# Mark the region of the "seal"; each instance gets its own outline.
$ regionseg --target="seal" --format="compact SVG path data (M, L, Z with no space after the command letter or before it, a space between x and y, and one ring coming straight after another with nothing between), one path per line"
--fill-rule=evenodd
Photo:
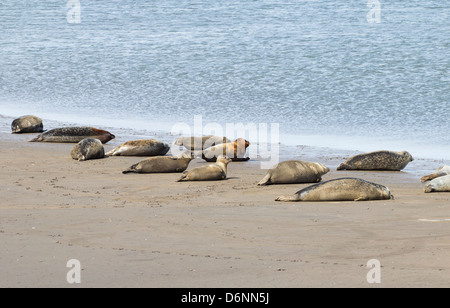
M194 168L189 171L185 171L181 177L177 182L186 181L209 181L222 180L226 179L227 175L227 166L231 161L231 159L222 156L217 158L216 164L211 164L207 166L203 166Z
M425 182L430 181L439 177L450 175L450 166L442 166L444 167L440 167L435 173L425 176L421 178L421 182Z
M425 193L440 192L450 192L450 175L446 175L434 179L424 187L426 188L424 189Z
M187 168L190 162L194 159L189 152L188 153L184 153L178 157L170 156L158 156L149 158L131 166L131 167L127 169L122 172L123 174L132 173L175 173L184 172Z
M258 184L258 186L268 185L273 184L285 184L308 183L314 183L322 181L322 176L330 171L330 169L319 163L311 163L303 161L295 160L287 161L281 162L274 168L269 170L266 175Z
M251 158L245 157L246 151L250 144L250 142L242 138L237 138L234 142L230 142L221 144L208 148L202 152L202 158L208 162L215 162L219 156L225 156L231 158L232 161L247 161Z
M125 142L125 143L106 153L106 155L111 156L161 156L166 155L170 148L169 144L153 139L147 140L138 140Z
M340 178L312 185L299 191L295 194L291 196L280 196L274 201L286 201L288 202L301 201L360 201L393 199L393 196L387 187L360 179L356 178Z
M345 162L338 166L337 170L367 170L390 171L399 171L404 169L408 164L414 160L410 153L404 151L402 152L384 151L369 152L371 153L361 154L357 155L350 158Z
M29 141L32 142L42 142L65 143L77 143L87 138L91 138L100 140L104 144L111 140L115 138L115 136L107 131L91 127L66 127L64 128L58 128L50 130L39 135L35 138Z
M43 125L42 121L43 120L38 117L31 115L27 115L18 118L13 121L11 125L12 133L17 133L15 134L24 133L39 133L43 132Z
M80 161L103 158L105 155L104 147L100 140L91 138L86 138L81 141L72 148L71 155L73 159Z
M193 151L200 151L204 149L208 148L212 146L224 143L231 142L228 138L221 136L208 135L206 136L183 136L179 137L174 141L174 145L183 146L187 149Z

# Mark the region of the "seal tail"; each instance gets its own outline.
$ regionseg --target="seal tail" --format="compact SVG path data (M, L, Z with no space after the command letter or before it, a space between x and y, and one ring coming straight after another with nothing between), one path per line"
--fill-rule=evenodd
M280 196L275 199L275 201L289 202L293 202L300 201L297 194L293 194L295 195L287 196Z
M267 175L256 185L261 186L268 185L270 183L270 179L271 177L269 173L265 174Z

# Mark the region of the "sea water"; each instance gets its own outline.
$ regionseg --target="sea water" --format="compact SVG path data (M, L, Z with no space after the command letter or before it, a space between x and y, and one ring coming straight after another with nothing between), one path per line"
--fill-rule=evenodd
M439 159L450 159L450 6L450 1L434 0L369 0L324 1L306 0L209 1L163 0L106 1L92 0L66 1L0 0L0 114L11 116L34 114L46 119L72 123L152 131L162 130L169 131L175 123L184 122L191 125L195 116L201 116L204 123L278 123L281 143L366 151L384 149L410 151L414 156Z

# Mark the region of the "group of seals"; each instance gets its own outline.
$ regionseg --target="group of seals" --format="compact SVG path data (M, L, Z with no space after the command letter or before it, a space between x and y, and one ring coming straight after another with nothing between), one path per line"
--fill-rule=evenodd
M243 138L239 138L232 142L226 137L209 135L198 137L179 137L174 141L174 145L183 146L188 150L179 156L165 156L171 148L168 144L154 139L128 141L105 154L109 156L155 156L136 163L122 173L184 173L178 181L205 181L224 180L227 176L227 165L232 161L245 161L250 158L244 156L250 143ZM346 201L379 200L394 199L388 187L357 178L342 178L319 183L330 170L320 163L312 163L296 160L291 160L279 163L275 168L269 170L265 176L258 184L259 186L275 184L318 183L303 189L291 196L280 196L275 201ZM58 128L43 132L43 123L39 117L28 115L14 120L11 127L13 133L42 133L30 142L43 142L76 143L71 152L72 158L81 161L101 158L105 156L104 144L115 138L110 132L92 127L70 127ZM409 152L377 151L351 157L338 166L337 170L359 170L398 171L403 170L414 159ZM425 193L436 192L450 192L450 165L439 168L435 173L422 177L421 182L432 181L425 186ZM214 164L199 167L186 171L190 163L195 157L196 151L200 151L203 159Z

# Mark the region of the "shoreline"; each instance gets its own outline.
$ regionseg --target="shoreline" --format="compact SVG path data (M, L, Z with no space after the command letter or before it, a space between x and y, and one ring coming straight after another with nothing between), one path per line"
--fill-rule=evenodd
M83 162L72 160L69 153L74 144L51 144L26 142L35 134L15 135L6 133L9 119L1 116L0 148L2 200L0 204L3 218L0 225L0 240L4 248L0 254L1 287L251 287L447 287L450 274L450 233L447 227L450 207L448 194L425 194L419 177L436 171L441 162L416 159L404 172L366 172L336 171L334 167L341 162L345 153L326 149L300 146L301 154L283 153L280 161L291 158L325 163L331 170L322 180L350 176L358 177L388 186L396 200L363 202L283 203L273 201L279 195L293 194L309 184L255 186L267 171L259 168L258 161L231 163L228 168L228 180L217 182L177 183L180 174L121 174L122 170L145 158L139 157L113 157ZM370 269L366 265L370 259L379 259L382 265L382 282L378 285L369 284L365 278ZM66 281L67 263L72 258L81 262L81 285L71 285ZM114 131L118 138L105 145L105 151L124 142L127 137ZM196 159L189 168L204 164L200 159Z

